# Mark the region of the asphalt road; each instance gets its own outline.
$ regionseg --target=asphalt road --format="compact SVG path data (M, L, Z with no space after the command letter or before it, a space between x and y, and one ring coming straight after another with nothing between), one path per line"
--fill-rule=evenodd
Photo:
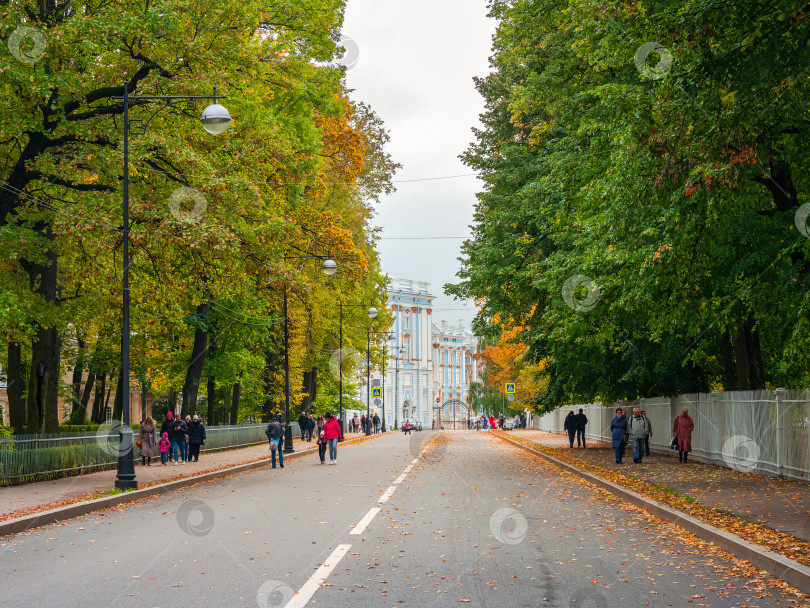
M423 431L408 437L397 434L339 450L339 465L320 465L314 457L289 462L285 469L266 469L204 484L0 540L0 606L162 607L195 606L267 608L417 606L579 606L600 608L626 606L677 606L750 607L790 605L783 589L759 573L727 559L720 551L682 533L679 528L661 522L558 469L484 433Z

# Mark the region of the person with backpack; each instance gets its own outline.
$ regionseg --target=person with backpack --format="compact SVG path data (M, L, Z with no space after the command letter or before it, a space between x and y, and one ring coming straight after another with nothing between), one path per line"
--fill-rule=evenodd
M269 447L271 454L271 458L272 468L276 468L276 454L278 453L279 460L281 468L284 468L283 455L284 435L285 429L281 422L283 418L282 414L278 414L276 418L269 423L265 431L269 441Z
M640 408L634 408L633 417L629 419L628 426L629 437L632 442L633 448L633 463L641 463L644 455L644 443L648 433L648 427L646 419L640 415Z
M569 412L564 420L564 429L568 434L569 441L570 447L572 450L574 442L576 430L576 423L575 416L573 411L569 411Z
M330 459L330 464L334 465L337 464L337 446L338 440L343 440L343 435L338 420L330 413L326 413L326 422L324 428L324 439L328 442Z
M574 423L576 431L576 435L577 447L580 447L580 439L581 441L581 447L586 449L585 430L588 420L581 407L575 417Z

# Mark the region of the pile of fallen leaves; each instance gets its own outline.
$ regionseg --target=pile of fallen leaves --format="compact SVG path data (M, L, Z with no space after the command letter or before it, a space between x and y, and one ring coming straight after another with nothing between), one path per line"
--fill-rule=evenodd
M700 520L804 565L810 567L810 542L798 539L786 533L769 528L763 525L741 519L722 510L689 500L681 495L669 493L658 487L636 478L628 476L618 471L599 466L580 459L562 450L548 447L530 440L517 437L496 431L495 433L525 445L600 478L614 483Z

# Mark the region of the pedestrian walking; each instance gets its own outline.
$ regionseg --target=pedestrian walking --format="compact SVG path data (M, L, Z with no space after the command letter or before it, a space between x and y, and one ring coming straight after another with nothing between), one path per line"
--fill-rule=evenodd
M495 419L493 415L490 415L489 418L489 428L490 428L494 430L495 428Z
M641 416L640 408L636 407L633 411L633 415L628 422L628 431L630 440L633 446L633 463L641 463L644 455L644 444L648 431L647 422L645 418Z
M586 448L585 434L585 430L588 420L581 407L575 417L575 423L577 447Z
M362 431L363 432L365 433L366 429L366 417L364 413L360 418L360 422Z
M298 421L299 423L299 428L301 435L301 441L305 440L306 431L307 423L307 417L305 411L300 414Z
M172 411L168 411L164 420L161 426L160 433L161 438L165 432L170 438L173 431L174 424L173 415Z
M694 429L694 421L689 415L688 408L684 407L679 415L675 418L672 428L672 435L676 438L679 455L679 461L686 463L688 458L688 453L692 451L691 442L691 436Z
M373 417L374 434L378 434L380 431L380 419L379 415L375 413Z
M576 422L575 415L573 411L569 411L569 412L564 420L564 429L568 434L569 442L571 450L573 447L576 431Z
M307 441L311 443L315 429L315 419L311 414L307 414Z
M172 457L175 465L179 464L185 464L186 460L186 450L187 446L186 441L187 424L178 416L174 421L172 431L170 435L172 446Z
M650 439L653 435L651 423L649 419L645 410L641 410L641 415L645 420L647 424L648 431L645 437L644 444L645 456L649 457L651 455L650 450Z
M352 421L355 433L359 433L360 425L360 421L356 413L355 413Z
M318 449L318 455L320 460L320 464L325 464L325 457L327 446L327 442L324 436L324 431L318 431L317 441Z
M163 432L158 447L161 457L161 461L162 465L166 465L168 460L171 443L168 437L168 432Z
M282 425L283 416L279 413L276 418L270 422L266 428L265 433L268 437L272 468L276 468L276 454L278 454L280 466L284 469L283 455L284 439L285 431L283 423Z
M206 437L206 430L198 415L195 414L189 426L189 431L188 435L189 439L189 448L188 457L189 461L198 462L200 449L204 444Z
M627 430L627 420L623 417L623 412L621 408L616 408L616 414L610 424L610 429L612 433L612 445L615 451L615 459L617 464L622 464L623 452L623 445L625 445L625 434Z
M330 413L327 413L324 429L324 437L329 446L330 464L334 465L337 464L337 446L338 440L343 440L343 436L338 422L334 416Z
M325 423L325 418L321 415L319 415L316 422L316 431L319 436L322 431L323 431Z
M410 435L411 429L411 424L409 419L406 419L403 429L404 434L409 435Z
M151 460L156 454L156 429L154 421L151 416L147 416L144 422L141 424L139 438L140 444L139 448L142 461L142 465L151 466Z

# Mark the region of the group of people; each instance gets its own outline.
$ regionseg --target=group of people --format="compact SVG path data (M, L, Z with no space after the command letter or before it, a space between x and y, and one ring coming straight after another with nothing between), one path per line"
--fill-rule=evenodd
M139 437L137 441L142 464L146 466L151 466L151 461L159 452L162 465L166 465L169 460L173 460L175 465L198 461L201 446L205 444L206 430L203 422L198 415L187 415L184 419L168 411L159 431L159 439L155 421L149 415L141 424Z
M317 437L323 429L325 424L325 420L323 416L318 416L317 420L310 414L303 411L298 420L301 436L301 441L312 441L313 436Z
M361 432L366 433L367 431L370 433L376 434L381 432L381 417L376 412L373 416L369 417L364 414L358 417L356 413L350 422L350 429L354 429L354 432L358 433Z
M316 422L310 414L303 414L299 421L302 429L308 428L311 432L307 434L302 431L302 441L307 435L311 441L312 431L317 428L316 438L320 463L325 464L326 451L328 447L331 466L337 464L337 442L345 440L338 419L329 412L324 416L319 416ZM284 469L284 459L283 455L285 435L285 427L283 423L284 416L280 413L266 426L265 433L268 438L272 468L276 468L277 455L280 467ZM306 419L302 425L302 417Z
M633 463L641 463L644 456L650 456L650 438L652 434L652 427L645 410L636 407L633 411L633 416L628 419L624 408L617 408L610 424L612 435L612 445L615 451L616 464L622 464L627 444L633 442ZM694 422L689 415L686 406L673 422L671 447L677 448L679 455L679 462L687 462L688 453L692 451L691 442L691 436L694 429Z
M588 420L581 407L576 415L573 411L569 412L564 421L564 429L568 434L570 448L574 447L575 437L578 447L586 448L585 434L585 430Z

